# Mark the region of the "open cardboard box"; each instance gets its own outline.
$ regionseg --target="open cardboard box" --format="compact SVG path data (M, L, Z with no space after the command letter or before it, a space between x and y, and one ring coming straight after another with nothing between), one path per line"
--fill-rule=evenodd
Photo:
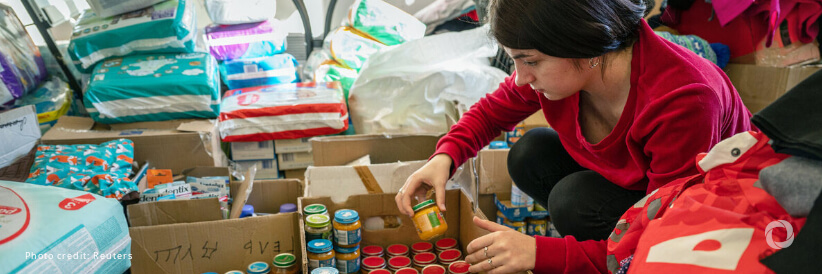
M367 194L350 196L345 202L335 203L328 197L304 197L299 199L299 207L301 211L304 206L317 203L325 205L331 214L340 209L352 209L358 211L361 222L371 217L396 216L400 219L400 227L378 230L371 230L363 229L361 246L374 245L385 247L392 244L402 244L409 245L421 241L416 231L412 220L407 216L400 214L394 199L396 194L390 193L388 194ZM461 250L466 250L467 245L473 240L490 232L479 228L474 225L472 220L475 215L482 219L487 219L483 212L473 210L471 200L465 193L458 190L448 190L445 195L448 211L444 213L448 229L444 236L430 241L433 242L441 238L446 237L457 239ZM302 273L308 273L307 252L302 244ZM305 242L304 220L300 218L300 241Z
M372 164L389 163L403 161L427 160L434 152L440 136L436 135L393 135L368 134L362 135L317 137L310 139L313 150L314 166L338 166L346 164L369 154Z
M799 83L820 69L820 67L807 66L781 67L773 67L742 64L728 64L725 70L729 78L737 90L744 104L752 113L756 113L769 105Z
M174 174L180 174L184 169L195 166L226 166L227 160L220 147L220 140L218 131L213 121L209 120L177 120L157 122L149 122L114 124L109 125L94 122L91 118L65 116L60 118L53 128L43 136L41 142L45 144L97 144L121 138L126 138L134 141L135 153L134 162L141 164L147 162L153 167L171 169Z
M511 192L511 187L513 182L508 172L507 165L507 160L510 149L484 149L478 152L475 165L477 180L479 194L490 194L507 192Z

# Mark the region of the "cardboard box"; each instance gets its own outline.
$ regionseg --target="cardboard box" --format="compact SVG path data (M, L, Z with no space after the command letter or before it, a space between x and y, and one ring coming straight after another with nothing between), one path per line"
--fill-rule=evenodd
M760 111L803 80L820 69L820 67L771 67L741 64L729 64L725 69L728 76L736 88L747 108L753 113Z
M351 195L371 193L396 193L402 186L410 175L424 165L427 161L413 161L411 162L402 162L383 164L378 164L363 166L328 166L322 167L312 166L307 169L306 176L305 197L316 197L327 196L336 201L344 201L347 197ZM378 186L369 186L368 183L376 184ZM374 190L379 188L379 192Z
M27 106L0 113L0 143L0 168L8 166L28 154L37 143L41 135L36 113L34 106Z
M537 128L546 127L550 127L544 115L544 112L540 109L535 113L530 116L524 120L523 121L524 127L524 131L527 132L533 129Z
M318 203L326 206L330 212L342 209L352 209L357 211L362 221L371 217L388 216L397 216L401 222L400 227L380 230L363 230L361 246L370 245L377 245L385 247L391 244L402 244L409 245L421 241L414 227L413 221L407 216L400 213L394 200L394 194L367 194L352 196L342 203L335 203L328 197L300 198L298 208L302 209L306 205ZM484 219L488 219L481 211L475 211L470 198L459 190L450 190L445 193L448 209L444 215L449 228L443 237L457 238L460 248L464 251L469 243L473 240L489 233L489 232L475 226L472 220L474 216ZM302 255L302 268L305 274L308 268L307 253L303 244ZM304 221L300 218L300 241L305 242Z
M510 177L507 167L507 160L510 149L483 149L478 154L475 165L477 180L479 194L489 194L511 192L512 179Z
M277 153L283 153L304 152L308 152L312 151L311 141L310 143L309 139L311 138L301 138L297 139L284 139L274 140L274 146Z
M282 179L280 180L258 180L254 181L251 192L246 203L247 204L253 205L256 213L279 213L279 209L282 204L289 203L297 204L298 197L302 197L304 190L304 186L300 180L292 179ZM240 182L232 182L230 185L231 196L234 197L239 189Z
M279 179L283 178L279 168L277 159L271 159L269 160L261 160L241 161L237 161L238 164L245 167L249 167L252 165L256 165L257 169L255 179Z
M236 161L247 160L266 160L275 159L275 151L273 141L269 140L270 141L256 142L230 142L232 160Z
M344 165L366 155L370 155L371 163L377 164L403 161L427 160L434 152L440 136L436 135L390 135L368 134L362 135L317 137L311 139L313 150L314 166L331 166Z
M291 170L288 170L284 171L284 175L286 179L297 179L301 181L305 181L305 173L308 169L295 169Z
M314 157L312 152L296 152L294 153L287 153L277 154L277 158L279 170L284 170L303 169L313 165L314 161Z
M46 133L41 140L43 144L96 144L120 138L128 138L134 142L135 150L134 160L141 165L147 162L153 167L171 169L175 174L179 174L184 169L195 166L226 166L227 160L220 149L220 138L213 121L209 120L178 120L158 122L149 122L118 124L109 125L96 123L91 118L65 116L60 118L54 127Z

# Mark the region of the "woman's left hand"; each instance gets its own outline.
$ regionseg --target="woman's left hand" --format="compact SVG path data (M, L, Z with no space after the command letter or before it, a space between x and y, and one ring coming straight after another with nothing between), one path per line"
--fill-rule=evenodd
M520 272L533 269L535 264L536 244L535 238L521 233L517 231L487 220L482 220L475 216L473 220L475 225L492 233L478 238L472 241L467 247L468 256L464 260L472 266L468 270L473 273L484 272L491 274L511 273Z

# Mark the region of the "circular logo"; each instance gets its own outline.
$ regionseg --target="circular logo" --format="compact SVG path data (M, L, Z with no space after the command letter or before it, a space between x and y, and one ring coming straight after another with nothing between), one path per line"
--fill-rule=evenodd
M766 235L766 241L768 245L772 248L776 249L780 249L789 247L793 242L795 237L794 232L792 226L788 221L782 220L773 221L768 224L765 231ZM773 238L773 232L775 228L783 228L787 231L786 240L782 242L775 242Z

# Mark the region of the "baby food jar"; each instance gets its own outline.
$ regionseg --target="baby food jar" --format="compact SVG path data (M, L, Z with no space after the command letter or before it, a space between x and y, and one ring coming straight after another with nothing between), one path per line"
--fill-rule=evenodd
M456 249L451 249L443 251L439 254L438 259L439 263L446 266L452 263L461 259L462 255L461 251Z
M363 271L362 274L392 274L392 272L386 269L376 269L374 270L369 271L371 272L367 272Z
M336 268L330 267L321 267L311 271L311 274L339 274L339 272Z
M374 256L379 257L383 257L384 255L384 250L382 247L373 245L371 246L366 246L362 248L361 252L363 257L370 257Z
M247 268L247 273L250 274L267 274L270 272L270 268L268 264L266 262L258 261L250 264Z
M337 246L335 249L336 253L336 266L340 273L342 274L357 273L360 269L360 256L359 245L352 248L346 248Z
M397 256L399 257L394 257L389 259L388 262L388 269L393 272L395 272L399 270L399 269L411 267L412 263L412 261L409 257L401 256Z
M305 207L304 206L303 214L307 216L313 215L315 214L319 214L327 216L330 218L331 217L328 212L326 206L325 206L321 204L312 204Z
M433 200L427 200L414 206L413 209L415 213L413 220L419 237L423 240L428 240L446 233L448 227L444 218L438 207Z
M338 246L343 247L353 247L359 245L361 238L362 225L359 219L359 215L356 211L348 209L343 209L336 212L333 224L333 230L335 239Z
M393 257L402 256L408 256L409 254L409 249L407 246L400 244L396 244L388 246L387 250L387 254L389 259Z
M548 223L546 219L527 219L527 226L526 231L528 235L533 236L546 236Z
M380 269L384 269L386 264L386 260L380 257L365 257L367 258L363 258L362 262L361 273L363 274L367 274L373 271Z
M526 222L522 221L518 221L506 220L506 221L505 225L511 228L524 234L526 234Z
M433 244L426 242L417 242L411 246L411 254L412 256L420 253L429 252L433 252L434 247Z
M315 214L306 217L306 223L305 227L306 237L306 242L318 239L332 240L332 231L330 219L327 215Z
M414 268L418 269L417 270L422 272L423 268L425 268L425 267L436 263L437 257L435 254L428 252L430 253L422 253L418 254L413 257L413 262Z
M420 272L413 268L403 268L398 270L393 274L420 274L418 273Z
M237 270L232 270L225 273L226 274L245 274L244 272Z
M442 266L438 265L428 265L430 266L426 266L421 272L423 274L444 274L446 273L446 269Z
M448 266L448 270L450 274L465 274L469 273L469 270L470 264L464 261L457 261L452 263Z
M456 249L458 243L456 239L452 238L445 238L438 240L435 244L435 248L438 254L445 250L452 249Z
M331 241L323 239L319 239L317 240L313 240L308 243L307 247L310 271L322 267L329 267L334 268L336 267L335 260L335 253Z
M496 223L502 225L503 225L506 219L502 211L498 210L496 214Z
M296 264L296 256L290 253L282 253L275 256L273 260L273 264L276 268L274 273L279 274L295 274L299 273L299 265Z

